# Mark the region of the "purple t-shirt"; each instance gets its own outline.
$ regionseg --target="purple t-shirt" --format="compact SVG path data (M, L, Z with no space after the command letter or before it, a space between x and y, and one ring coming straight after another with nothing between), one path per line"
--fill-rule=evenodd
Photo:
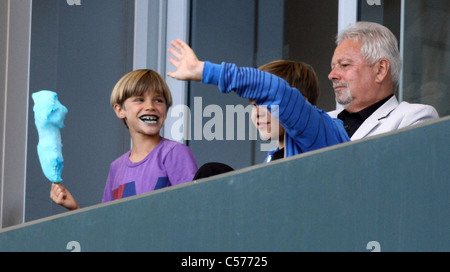
M131 150L124 154L111 163L109 172L104 191L102 202L106 202L144 193L158 189L183 183L188 182L192 180L198 168L196 160L190 148L183 144L167 139L163 138L159 144L142 161L135 163L131 162L129 158Z

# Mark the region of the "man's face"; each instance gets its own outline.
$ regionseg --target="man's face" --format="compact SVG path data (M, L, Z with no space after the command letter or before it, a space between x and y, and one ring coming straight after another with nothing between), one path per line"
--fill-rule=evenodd
M376 73L373 68L373 65L368 66L361 50L362 43L351 40L344 40L336 47L332 60L331 67L332 69L328 77L332 81L337 103L341 104L345 108L351 112L356 112L376 102L376 92L375 79Z

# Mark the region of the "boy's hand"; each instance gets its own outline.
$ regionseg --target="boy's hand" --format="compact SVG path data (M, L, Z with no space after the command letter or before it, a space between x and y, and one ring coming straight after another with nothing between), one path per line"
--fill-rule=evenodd
M50 193L50 198L56 203L64 207L69 210L73 210L78 209L80 208L68 190L60 183L52 183L52 185Z
M169 60L171 64L175 66L178 70L168 72L167 75L173 78L180 80L190 80L201 81L204 66L204 62L199 60L194 52L183 40L178 39L175 41L171 41L172 46L168 50L175 58L170 57Z

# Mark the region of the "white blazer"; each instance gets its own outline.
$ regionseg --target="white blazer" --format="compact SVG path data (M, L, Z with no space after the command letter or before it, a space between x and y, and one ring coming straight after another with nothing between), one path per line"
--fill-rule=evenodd
M439 118L438 114L434 107L422 104L413 104L406 102L399 103L395 96L393 96L373 113L370 117L365 120L351 138L351 140L357 140L363 138L380 134L415 125L420 123ZM343 110L339 109L327 113L332 117L336 119L338 114Z

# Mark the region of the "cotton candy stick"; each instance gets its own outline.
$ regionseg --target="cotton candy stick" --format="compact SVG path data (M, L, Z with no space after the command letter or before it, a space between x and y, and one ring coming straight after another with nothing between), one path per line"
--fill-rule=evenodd
M47 90L43 90L38 92L33 93L32 97L34 101L34 105L33 109L35 116L35 123L39 137L39 141L37 146L37 150L42 170L47 179L54 183L58 183L62 181L61 175L64 166L64 162L62 152L62 147L60 129L64 128L64 120L68 111L66 107L59 102L57 93Z

